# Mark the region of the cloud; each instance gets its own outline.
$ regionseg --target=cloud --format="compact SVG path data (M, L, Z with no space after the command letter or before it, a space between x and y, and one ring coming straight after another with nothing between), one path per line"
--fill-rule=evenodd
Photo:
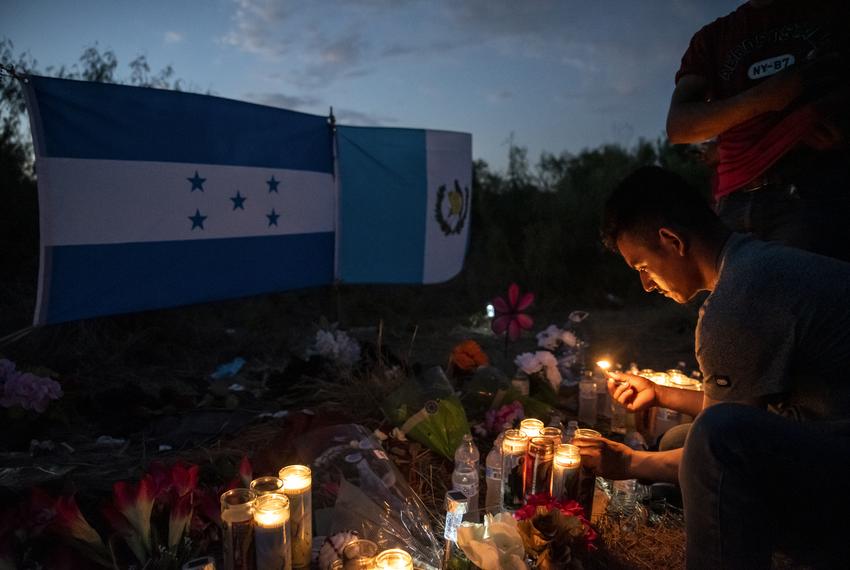
M293 110L302 110L314 108L322 103L320 99L308 96L306 97L292 95L288 95L281 93L246 93L244 96L246 100L265 105Z
M166 31L163 38L163 42L166 44L174 44L182 42L184 39L184 34L180 32L174 31Z
M499 90L501 91L487 93L486 96L487 101L491 103L500 103L509 100L513 98L513 93L509 90Z

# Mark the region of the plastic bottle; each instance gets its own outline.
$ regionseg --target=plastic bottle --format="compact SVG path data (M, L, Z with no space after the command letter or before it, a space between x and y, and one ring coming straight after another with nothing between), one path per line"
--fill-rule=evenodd
M638 483L636 479L614 480L608 509L620 515L629 516L634 513L637 505L638 493ZM633 420L624 439L624 443L633 449L640 450L646 450L647 446L645 440L641 434L635 430Z
M564 432L564 442L571 444L575 434L576 429L578 429L578 421L574 420L569 420L566 428Z
M485 477L486 483L485 510L491 514L495 514L502 511L502 455L501 448L505 430L510 429L510 424L503 424L501 432L495 440L492 448L486 457L485 462Z
M452 490L458 490L464 493L468 500L468 510L464 516L464 520L475 522L479 522L480 517L479 500L479 467L480 453L470 434L465 434L461 443L455 453L455 465L452 477Z

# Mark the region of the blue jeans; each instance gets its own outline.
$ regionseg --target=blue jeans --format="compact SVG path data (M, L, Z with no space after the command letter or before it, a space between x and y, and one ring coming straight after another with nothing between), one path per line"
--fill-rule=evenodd
M687 533L687 569L770 569L772 552L778 549L800 562L819 568L846 568L850 558L850 538L846 535L850 514L850 487L844 488L845 483L850 484L850 434L846 426L814 422L800 423L754 407L735 404L718 404L705 409L695 420L686 439L679 475L683 495Z
M837 153L811 159L810 166L801 170L786 184L773 184L751 192L737 191L719 198L715 206L715 211L724 223L736 232L753 234L757 238L767 241L775 241L824 255L850 261L850 163L850 156Z

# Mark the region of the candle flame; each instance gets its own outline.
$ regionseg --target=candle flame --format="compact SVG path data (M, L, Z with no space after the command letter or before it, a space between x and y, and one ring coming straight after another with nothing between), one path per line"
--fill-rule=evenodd
M596 362L596 365L603 370L609 370L611 366L611 362L607 360L603 359Z

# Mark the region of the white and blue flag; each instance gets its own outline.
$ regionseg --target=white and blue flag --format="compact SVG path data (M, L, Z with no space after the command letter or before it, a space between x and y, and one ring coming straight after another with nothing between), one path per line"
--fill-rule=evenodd
M332 283L334 266L334 188L331 132L326 118L208 96L160 90L37 77L30 77L26 86L36 153L40 211L41 262L35 324L41 324L208 301Z
M471 135L464 133L415 129L343 126L338 128L339 195L340 237L338 267L340 280L349 283L436 283L449 280L462 270L468 243L472 172Z
M352 283L432 283L448 280L462 269L467 244L471 181L471 135L426 130L338 127L336 176L334 165L334 135L326 117L209 96L154 89L30 76L24 83L36 154L39 198L41 255L35 324L53 323L330 284L336 280Z

